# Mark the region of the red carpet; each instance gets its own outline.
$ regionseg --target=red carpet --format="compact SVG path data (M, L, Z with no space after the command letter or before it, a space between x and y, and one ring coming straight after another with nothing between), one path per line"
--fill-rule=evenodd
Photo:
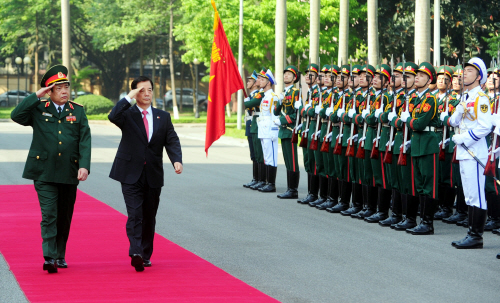
M78 193L66 257L70 268L60 270L58 274L49 274L42 270L43 259L41 245L40 225L41 215L35 190L33 185L19 185L17 186L0 186L0 251L3 255L28 299L32 302L268 302L276 302L276 300L241 281L206 261L157 234L155 238L155 250L152 260L153 266L140 273L135 272L128 256L128 242L125 231L126 216L103 203L80 191Z

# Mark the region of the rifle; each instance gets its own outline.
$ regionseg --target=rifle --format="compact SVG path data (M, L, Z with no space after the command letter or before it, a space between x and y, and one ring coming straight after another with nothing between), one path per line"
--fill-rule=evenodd
M331 121L329 117L327 115L328 121L327 128L323 141L320 151L328 153L330 148L330 140L326 138L331 132ZM330 107L333 111L334 102L333 97L333 85L332 87L332 96L330 100ZM331 76L332 82L332 84L336 82L336 76L333 75L333 72ZM335 78L335 82L334 80Z
M493 131L492 133L492 143L487 162L483 173L485 176L489 176L495 178L496 176L496 157L494 151L497 147L498 143L498 137ZM499 110L498 106L500 105L496 97L496 80L493 76L492 81L493 79L494 89L494 101L493 114L497 114ZM498 71L494 72L498 75L499 75Z
M346 151L346 157L353 157L354 155L354 142L353 138L355 129L355 125L354 125L351 120L351 129L350 136L348 140L348 145ZM353 88L352 108L353 109L355 109L356 103L356 94L354 94L354 90ZM354 77L352 74L352 62L350 62L350 77L354 87Z
M405 122L403 125L403 143L400 148L400 153L398 158L398 162L397 164L401 166L406 166L407 164L406 150L406 146L408 139L408 134L409 130ZM405 111L409 111L409 105L407 81L407 77L405 71L406 67L406 63L404 53L402 57L403 61L403 79L404 83L405 99Z
M336 139L337 139L336 142L333 152L334 155L341 155L342 151L342 139L343 129L344 123L341 121L339 132L339 134ZM343 88L344 92L342 96L341 105L343 110L345 110L345 87ZM341 71L341 77L342 85L344 85L344 77L342 73L342 61L340 67Z
M299 132L298 128L300 117L299 108L297 108L296 117L296 124L294 129L292 133L291 143L298 143L298 132ZM301 79L301 75L300 72L298 76L299 80L299 101L303 102L302 101L302 96Z
M391 126L389 140L387 143L386 148L386 153L385 151L383 162L388 164L392 164L392 157L393 153L392 150L392 146L394 134L394 128L395 127ZM394 62L392 54L391 56L391 79L393 79L393 83L392 94L393 98L392 111L396 115L397 99L395 92L395 88L394 69Z
M365 158L365 154L364 145L365 141L361 141L361 142L358 147L357 153L356 154L356 158L360 159L364 159ZM368 85L367 96L366 104L365 109L367 109L369 112L370 110L370 100L371 98L370 85ZM363 132L363 138L366 138L367 126L366 120L364 121Z
M460 72L459 72L460 90L460 103L462 103L463 97L464 85L463 72L463 68L462 66L462 71L460 76ZM452 163L455 164L459 164L459 162L456 158L457 150L457 146L455 145L453 154L452 159ZM458 133L460 133L460 127L456 128ZM464 54L462 54L462 57L464 61ZM459 65L460 64L460 60L458 60ZM464 111L468 109L466 108L464 108Z
M311 137L311 141L309 149L312 150L317 150L318 148L318 141L317 134L319 127L321 120L320 122L320 118L319 114L315 114L316 122L316 128L314 133ZM323 107L322 100L322 93L321 86L317 86L319 87L319 103L315 106L321 106L321 108ZM320 59L318 60L319 64L320 64ZM321 65L318 66L321 68Z
M377 130L375 140L374 144L373 142L370 158L373 159L378 159L379 157L379 140L381 133L381 126L382 124L380 120L377 124ZM384 84L382 72L380 71L379 75L381 80L381 84L380 101L376 109L380 109L383 103L384 91ZM380 65L380 70L383 70L382 69L382 62ZM376 119L378 119L377 116Z
M447 131L448 127L445 125L443 125L443 135L440 147L439 160L440 161L445 161L445 151L446 147L445 142L447 135ZM446 115L449 111L449 93L447 80L446 76L444 80L446 85L447 91L445 95L445 103L444 103Z

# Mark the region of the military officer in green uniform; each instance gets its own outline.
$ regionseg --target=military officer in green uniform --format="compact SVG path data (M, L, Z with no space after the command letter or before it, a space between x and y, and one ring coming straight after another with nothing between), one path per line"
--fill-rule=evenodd
M12 111L11 116L12 120L24 126L31 126L33 130L33 137L23 174L23 178L34 180L34 185L37 192L42 215L41 228L43 254L45 261L42 268L50 273L56 273L58 268L66 268L65 254L76 197L78 181L85 181L90 171L91 147L91 136L87 118L82 106L70 100L70 84L67 77L68 71L66 67L61 65L57 65L50 68L43 77L41 81L41 89L27 97ZM48 100L39 100L46 94L50 95Z
M306 123L311 120L308 118L307 109L319 102L319 86L316 84L319 72L319 68L318 64L310 63L305 72L305 81L309 88L305 102L305 105L301 105L299 108L299 112L302 118L301 131L302 137L301 141L307 138L307 146L302 146L303 154L304 166L308 176L308 195L304 198L297 201L298 203L305 204L309 204L309 203L317 200L319 188L319 176L316 172L316 166L313 151L310 151L309 146L310 146L309 133L315 131L315 123Z
M279 117L276 123L280 125L278 137L281 139L281 143L285 165L287 172L287 192L277 195L278 198L285 199L289 199L298 198L298 192L297 190L299 182L300 174L298 163L297 150L297 144L291 142L293 127L294 129L297 116L297 110L295 107L295 102L298 102L300 98L300 91L293 85L300 80L300 73L296 67L292 65L285 67L284 74L284 79L285 87L284 91L280 96L280 100L279 104L274 110L274 115Z
M258 190L266 184L266 169L264 161L262 146L259 138L258 137L258 128L257 119L260 113L260 104L264 95L261 91L254 93L252 97L245 98L244 103L246 109L252 109L252 114L253 118L250 127L250 132L252 136L254 155L255 160L257 163L258 178L258 182L248 187L254 190ZM262 67L261 72L266 72L268 68Z
M418 92L417 99L412 114L406 111L401 114L401 120L407 123L413 132L411 138L411 154L414 172L413 177L420 201L421 217L421 221L419 225L411 229L407 229L407 232L416 235L426 235L434 233L433 222L435 204L433 200L437 198L438 194L438 190L439 170L437 169L440 138L435 131L436 127L439 127L439 117L437 114L437 105L436 98L429 91L429 84L436 82L436 73L434 67L429 62L423 62L419 66L415 82Z

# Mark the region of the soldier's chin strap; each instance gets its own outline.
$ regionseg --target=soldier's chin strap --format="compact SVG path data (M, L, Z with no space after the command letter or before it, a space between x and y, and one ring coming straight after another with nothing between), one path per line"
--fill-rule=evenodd
M466 84L465 82L464 85L465 86L469 86L473 84L477 79L480 75L479 72L480 71L478 71L476 76L474 80L470 83Z

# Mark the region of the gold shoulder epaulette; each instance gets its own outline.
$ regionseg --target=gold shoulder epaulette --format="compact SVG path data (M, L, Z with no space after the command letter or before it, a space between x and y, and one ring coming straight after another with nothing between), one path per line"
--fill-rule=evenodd
M488 97L484 92L480 91L477 93L481 96Z
M71 102L71 103L82 107L84 106L71 100L68 101Z

